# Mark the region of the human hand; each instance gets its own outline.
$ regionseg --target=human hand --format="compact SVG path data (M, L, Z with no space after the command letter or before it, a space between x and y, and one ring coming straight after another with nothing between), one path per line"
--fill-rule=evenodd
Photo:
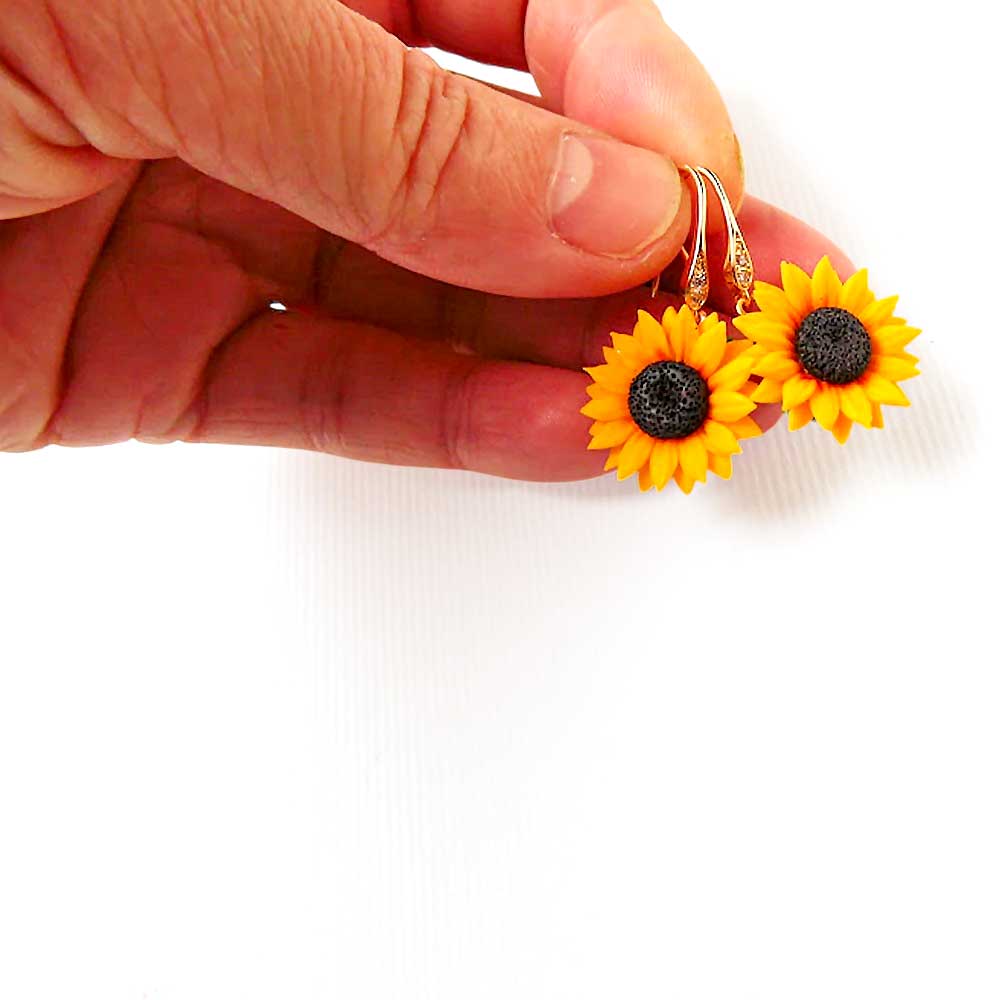
M645 0L531 0L463 1L351 0L350 7L327 0L208 0L6 0L0 35L0 310L0 449L121 442L209 441L302 447L373 461L463 468L527 479L574 479L600 473L604 457L587 450L583 364L596 363L610 328L629 328L647 293L636 289L675 258L689 229L690 203L673 162L706 164L718 172L735 202L743 197L739 152L723 102L702 67ZM742 218L762 278L775 277L781 256L809 265L833 247L799 222L748 198ZM434 44L489 62L531 69L543 98L526 100L445 71L405 44Z

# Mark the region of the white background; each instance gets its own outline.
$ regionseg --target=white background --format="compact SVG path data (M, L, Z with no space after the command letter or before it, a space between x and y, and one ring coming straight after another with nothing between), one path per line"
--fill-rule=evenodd
M916 343L924 375L907 386L913 409L889 411L885 433L857 432L845 450L815 427L750 442L732 483L649 497L609 480L544 487L448 473L368 467L321 456L254 449L138 446L0 457L0 993L4 998L467 1000L957 998L1000 996L1000 684L996 643L997 275L995 31L969 0L917 15L918 5L855 0L829 5L772 2L672 4L668 16L720 81L744 143L751 189L826 230L925 333Z

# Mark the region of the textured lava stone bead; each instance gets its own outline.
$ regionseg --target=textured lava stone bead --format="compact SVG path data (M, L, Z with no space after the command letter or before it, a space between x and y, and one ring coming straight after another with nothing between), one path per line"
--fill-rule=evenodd
M659 439L678 439L686 437L698 430L706 418L709 405L709 389L699 373L686 364L670 361L660 361L647 366L632 381L629 392L628 403L631 415L638 427L651 437Z
M805 317L796 333L795 348L802 367L812 376L827 383L842 385L855 381L866 371L871 359L872 348L870 338L864 326L855 315L841 308L825 307L814 311Z

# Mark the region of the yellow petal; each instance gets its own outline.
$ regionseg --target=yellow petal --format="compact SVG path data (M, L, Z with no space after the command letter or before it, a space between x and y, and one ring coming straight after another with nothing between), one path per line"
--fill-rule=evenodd
M879 329L891 318L898 301L898 296L893 296L888 298L871 302L859 315L859 319L869 332Z
M745 394L729 391L716 391L710 396L709 417L714 420L727 423L737 420L750 414L756 408L754 403Z
M841 387L840 394L840 407L843 414L849 419L866 427L871 427L873 413L866 391L857 383Z
M743 387L750 375L755 363L755 357L744 352L719 368L707 379L710 391L725 390L735 391Z
M782 401L783 395L783 388L782 384L776 381L764 378L752 393L751 397L754 402L763 404L766 403L777 403Z
M665 331L672 359L679 361L683 360L684 344L684 332L677 309L669 306L662 317L662 325Z
M868 269L861 269L847 279L842 288L839 306L857 317L874 299L874 295L868 287Z
M698 327L694 315L685 304L678 313L680 325L684 340L683 353L680 359L693 367L691 360L698 337Z
M701 331L692 348L690 364L706 379L715 372L721 364L727 341L726 336L726 324L720 321L709 326L707 320L702 326Z
M730 456L711 453L708 456L708 467L710 471L721 478L728 480L732 474L732 461Z
M812 303L811 280L808 274L796 265L784 260L780 266L781 279L785 293L798 321L813 310Z
M673 476L674 480L680 488L686 494L691 494L695 481L683 471L682 467L678 464Z
M762 281L756 281L754 288L754 297L762 313L775 322L793 327L797 324L799 317L788 297L781 288Z
M820 386L809 401L812 412L818 423L826 430L832 430L840 411L840 399L837 387L825 384Z
M585 390L590 397L596 399L602 399L623 396L627 393L621 390L612 390L593 382L585 386Z
M704 433L706 445L711 452L722 455L738 454L741 450L736 434L728 426L712 420L706 420L702 429Z
M694 480L705 481L707 474L707 454L703 437L699 434L694 434L680 441L678 447L678 453L679 463L685 473Z
M824 255L814 270L812 278L812 292L813 308L836 307L840 306L842 284L828 256Z
M599 385L613 391L627 392L634 375L619 365L606 364L594 367L587 368L583 370Z
M884 428L884 423L880 404L871 402L873 416L872 421L872 427L881 429Z
M883 376L875 372L869 371L861 381L865 391L872 402L890 405L909 406L909 401L900 388Z
M808 424L812 421L813 417L811 406L808 401L792 409L789 413L789 429L793 431L800 429Z
M729 429L741 440L761 436L763 432L753 418L748 416L728 424Z
M648 352L657 360L672 360L672 354L668 358L669 350L664 329L654 317L644 310L638 310L637 321L634 328L634 335Z
M809 376L800 373L792 376L782 385L782 408L787 411L809 400L816 390L817 382Z
M896 382L914 377L920 373L913 362L896 357L886 356L878 356L872 364L871 370L892 381Z
M871 335L873 341L881 354L898 354L914 339L920 334L920 330L906 325L886 324L873 331Z
M768 354L756 362L753 369L755 374L782 382L802 370L799 361L788 352L776 351Z
M636 337L612 332L611 337L613 345L626 365L638 371L645 367L654 360L653 356Z
M604 471L609 471L613 469L617 466L619 457L621 452L621 447L617 447L610 450L604 466Z
M748 340L744 338L728 341L723 357L723 366L727 365L739 357L752 348L752 343Z
M654 484L648 466L643 466L638 473L638 483L641 492L646 492L650 490Z
M734 319L733 324L747 339L772 351L791 350L793 345L795 326L787 322L777 321L762 313L751 313Z
M851 419L841 412L832 428L832 432L837 441L841 444L845 444L850 434L853 424Z
M595 420L604 421L609 421L628 418L630 414L626 398L621 396L601 399L593 399L581 409L581 413Z
M678 452L677 443L672 440L659 440L654 443L649 460L649 466L654 485L662 490L673 474L678 462Z
M637 430L633 420L628 420L619 420L597 425L597 429L588 447L592 450L600 450L621 445Z
M640 430L636 429L623 446L618 465L618 479L623 480L639 470L648 461L654 440Z

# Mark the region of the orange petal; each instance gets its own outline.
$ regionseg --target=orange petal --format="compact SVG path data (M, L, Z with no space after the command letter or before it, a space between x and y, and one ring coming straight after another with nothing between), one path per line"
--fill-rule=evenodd
M780 266L781 279L783 288L796 317L800 320L812 310L811 280L809 275L799 267L791 262L783 261Z
M601 399L593 399L581 409L581 413L595 420L604 421L609 421L628 418L630 414L626 398L622 396L617 396Z
M678 464L673 475L674 480L680 488L686 494L690 494L696 481L690 477L683 471L682 467Z
M678 314L679 322L683 336L683 352L679 359L690 365L693 352L698 336L698 326L694 315L686 305L681 307Z
M734 319L734 325L747 339L772 351L791 350L793 344L795 325L784 321L777 321L763 313L751 313Z
M898 295L880 300L873 301L859 314L859 319L869 332L877 330L891 318L898 301Z
M886 324L873 331L871 335L873 341L881 354L898 354L913 340L920 334L920 330L906 325Z
M840 407L843 414L851 420L867 427L871 427L872 415L871 404L865 391L858 383L841 387L840 394Z
M797 358L793 357L791 353L786 351L775 351L766 355L756 362L753 369L755 374L782 382L801 371L801 366Z
M826 430L832 430L840 411L840 398L838 389L834 386L822 384L809 401L812 412L818 423Z
M657 488L662 490L673 474L677 466L678 460L678 451L677 442L672 440L657 440L653 446L649 461L649 467L654 484Z
M665 332L662 325L654 317L644 310L638 310L637 321L634 327L634 335L640 342L646 351L656 360L673 360L672 354L669 350Z
M723 366L727 365L739 357L752 348L752 344L749 340L742 338L728 341L723 357Z
M642 343L635 336L616 333L612 333L611 337L613 345L626 365L638 371L645 367L654 360L652 352L647 350Z
M748 416L728 424L729 429L741 440L761 436L763 432L753 418Z
M599 385L613 391L627 392L634 375L618 364L607 364L594 367L587 368L583 370Z
M684 472L694 480L705 481L707 473L708 463L707 453L703 437L699 434L694 434L680 441L678 447L678 456L680 465Z
M756 408L754 403L744 394L728 391L716 391L710 396L709 417L714 420L727 423L740 419L750 414Z
M710 471L721 478L728 480L732 474L732 461L730 456L711 453L708 456L708 467Z
M673 360L682 361L684 349L684 333L678 312L674 307L668 307L663 316L662 321L671 355Z
M872 427L881 429L884 428L884 423L880 404L871 401L872 413L873 413L872 422Z
M609 471L613 469L617 466L619 457L621 452L621 447L617 447L610 450L604 466L604 471Z
M723 365L707 378L710 391L725 390L735 391L741 389L747 381L755 364L755 358L743 351L743 354Z
M814 270L812 278L812 293L813 309L828 307L840 307L842 284L828 256L824 255Z
M808 424L812 421L813 417L811 406L808 401L792 409L789 413L789 429L793 431L800 429Z
M717 322L710 326L707 320L701 325L701 331L692 348L690 364L706 379L715 372L721 364L727 341L727 331L725 322Z
M738 454L741 450L736 434L728 426L712 420L706 420L702 429L704 434L707 447L711 452L722 455Z
M874 300L874 295L868 287L868 269L861 269L847 279L842 288L840 299L840 307L857 316Z
M845 414L841 413L838 417L832 429L832 433L838 442L843 445L847 441L854 423Z
M777 403L782 401L783 395L783 388L782 383L770 379L764 378L752 393L751 397L754 402L763 404L768 403Z
M787 411L809 400L816 390L817 384L813 378L807 375L799 373L792 376L782 385L782 408Z
M871 370L883 376L891 381L896 382L914 377L920 373L913 362L902 358L887 356L878 356L871 366Z
M861 381L861 383L871 402L890 405L909 406L909 401L905 395L899 387L877 372L869 371Z
M645 492L649 491L654 484L647 464L638 470L638 483L640 491Z
M762 313L772 320L778 323L794 327L800 318L785 292L780 288L762 281L756 281L754 288L754 297Z
M653 443L653 439L640 430L636 429L625 443L622 449L618 464L618 480L627 478L640 469L647 461L650 455Z
M633 421L629 420L619 420L597 425L598 428L594 434L588 448L592 450L599 450L618 446L624 444L637 429Z

